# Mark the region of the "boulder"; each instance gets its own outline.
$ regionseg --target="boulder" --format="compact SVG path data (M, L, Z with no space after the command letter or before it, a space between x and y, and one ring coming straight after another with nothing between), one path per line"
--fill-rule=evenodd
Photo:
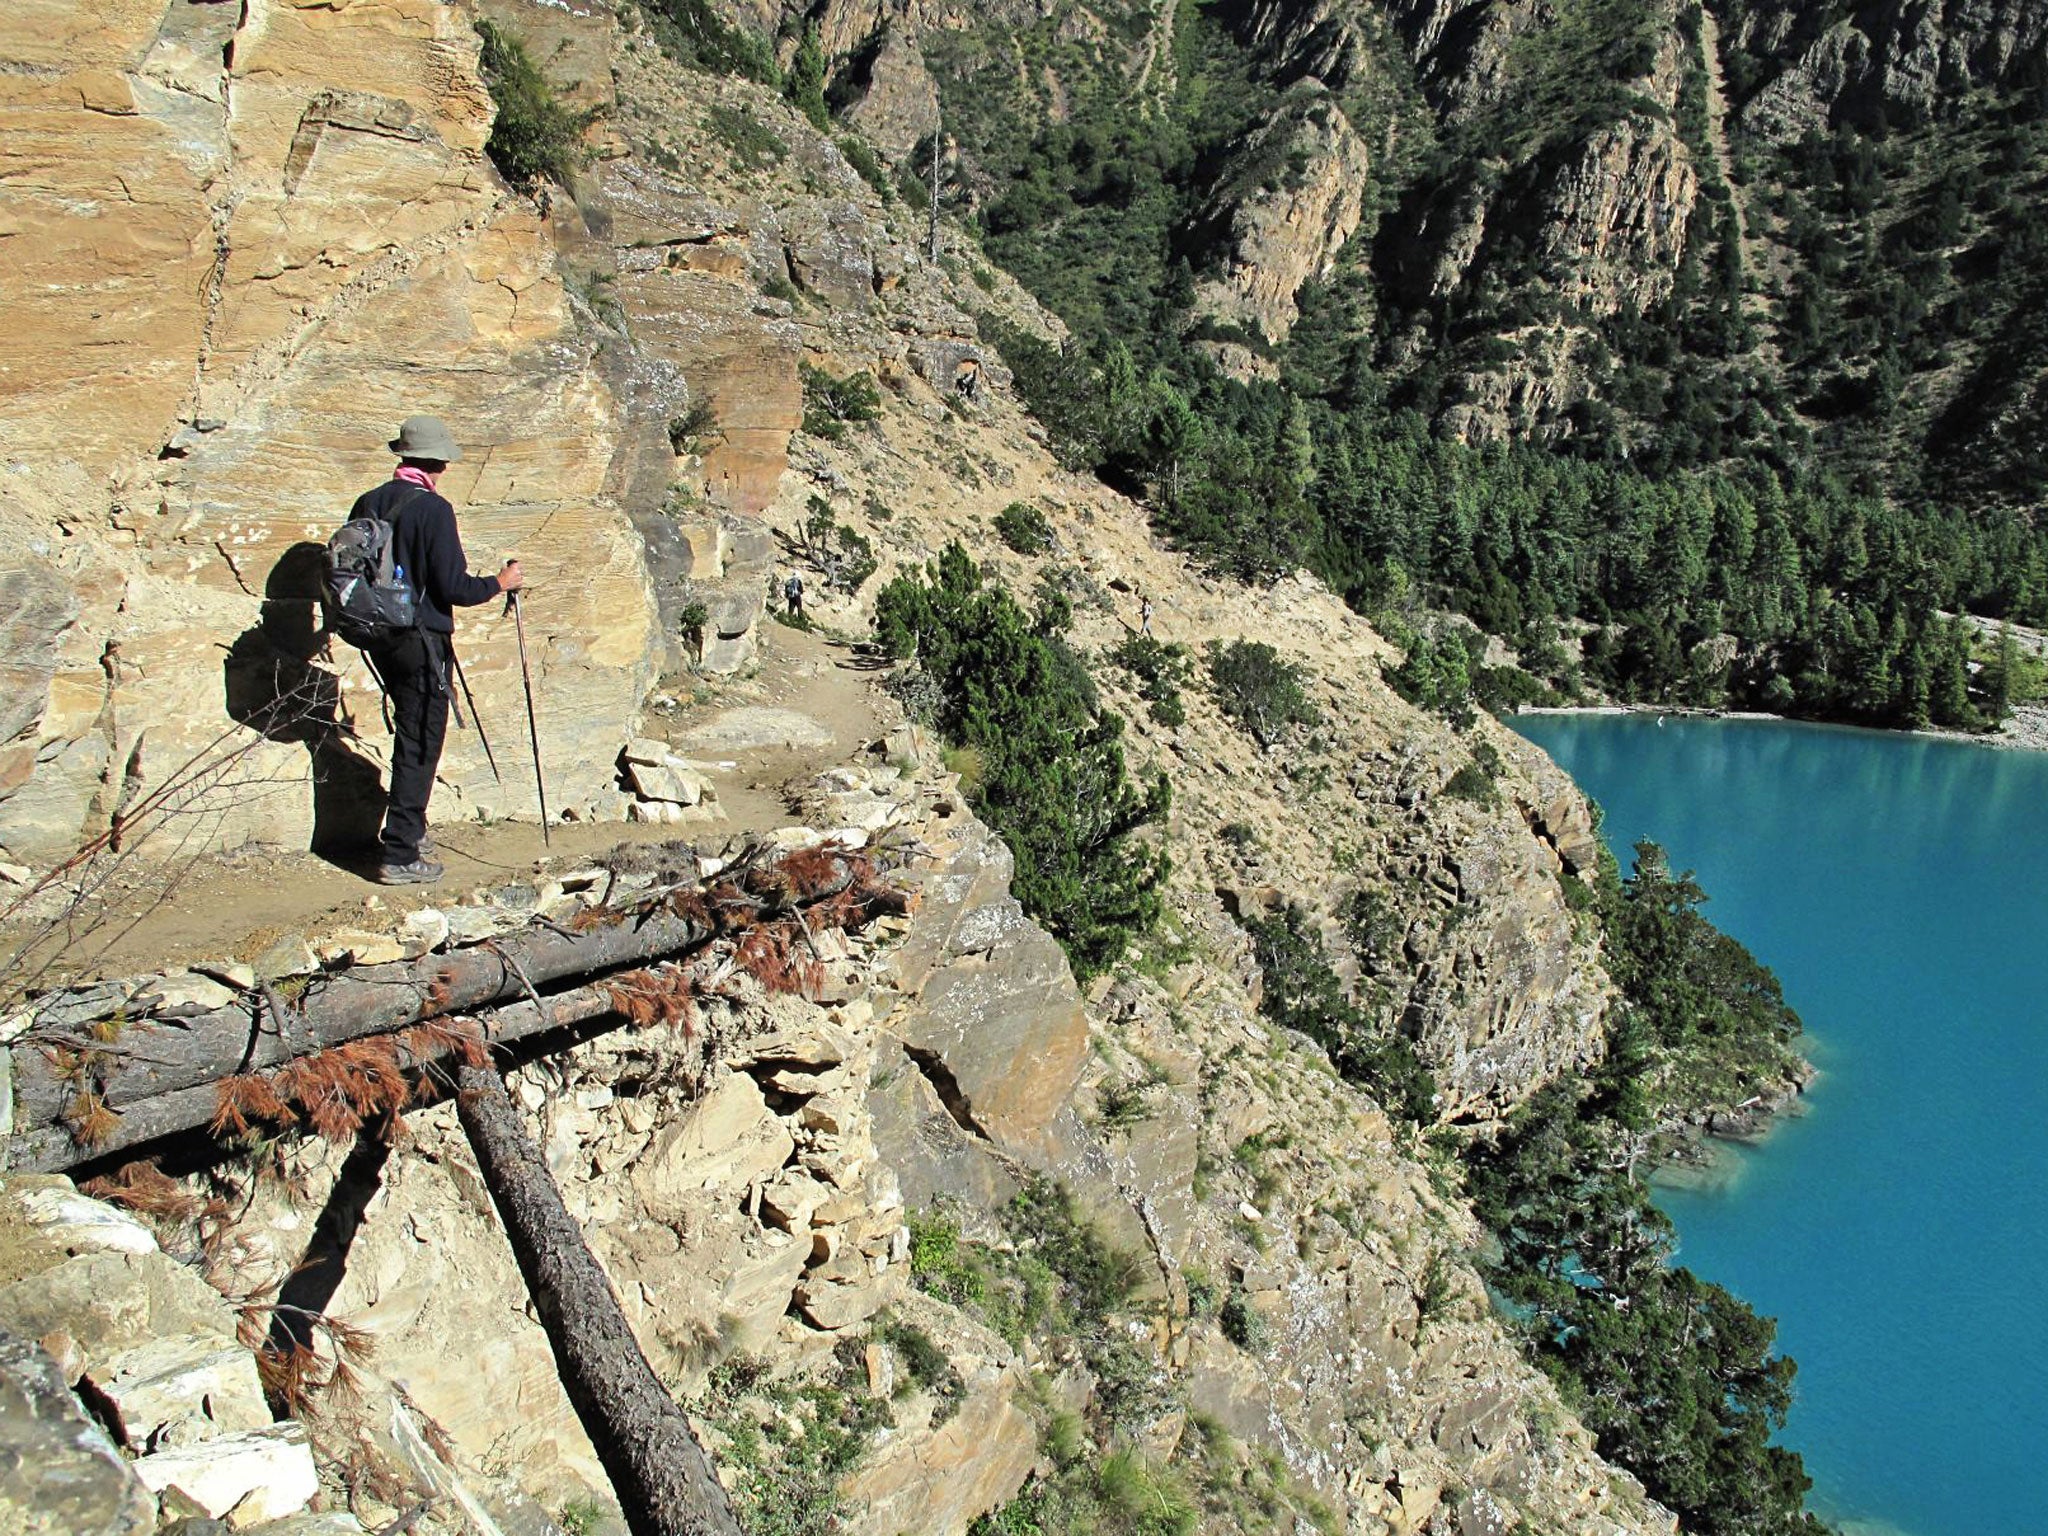
M125 1441L132 1445L155 1445L168 1429L177 1442L209 1438L219 1432L254 1431L273 1423L251 1352L237 1342L224 1342L216 1336L169 1335L150 1338L92 1365L86 1375L118 1411Z
M320 969L320 958L303 935L290 934L277 939L255 959L253 968L258 979L274 981L287 976L308 974Z
M1052 937L1027 918L1009 890L1013 859L1004 843L979 822L970 822L953 854L922 882L918 921L892 958L893 979L907 998L888 1028L928 1071L954 1118L1008 1154L1042 1166L1064 1147L1056 1125L1088 1054L1088 1030L1080 996L1064 953Z
M792 1136L767 1105L759 1087L744 1073L731 1073L718 1080L675 1125L659 1134L649 1152L638 1161L630 1177L635 1192L648 1213L658 1219L702 1204L702 1191L738 1193L782 1168L796 1150Z
M826 1021L803 1030L783 1030L753 1036L738 1042L728 1050L725 1059L730 1066L743 1067L769 1063L821 1070L845 1062L854 1051L854 1040L844 1029Z
M71 1335L87 1364L114 1356L149 1335L189 1335L233 1342L236 1318L223 1299L195 1273L153 1248L147 1253L104 1251L77 1254L42 1271L0 1287L0 1326L35 1339L61 1331Z
M39 1186L20 1179L13 1187L21 1211L45 1239L71 1253L110 1252L133 1254L156 1254L160 1248L151 1230L135 1217L77 1192L64 1180Z
M135 1473L151 1492L161 1495L174 1488L195 1502L212 1518L228 1517L238 1529L284 1518L300 1511L319 1490L319 1475L302 1425L292 1420L265 1428L156 1452L133 1463Z
M645 800L662 801L684 806L697 806L701 801L717 799L715 786L702 774L683 765L680 759L671 757L659 764L627 763L627 774L635 793Z
M134 1006L160 1018L184 1018L230 1006L239 994L236 990L209 976L190 970L168 974L146 985L132 1001Z
M956 1412L936 1426L907 1425L889 1434L850 1475L845 1488L853 1511L847 1528L858 1536L946 1536L969 1527L978 1515L1008 1502L1023 1485L1039 1453L1027 1382L995 1334L911 1292L897 1303L897 1315L925 1330L961 1375L965 1391Z
M0 1530L20 1536L149 1536L156 1529L156 1501L99 1426L87 1415L46 1352L24 1339L0 1330Z
M819 1330L838 1331L865 1321L885 1306L902 1284L900 1275L890 1274L847 1282L838 1282L807 1276L795 1287L795 1303L804 1320Z
M784 247L790 270L802 286L842 310L862 310L872 305L876 293L874 260L868 242L870 225L863 209L851 200L810 200L786 212L783 222Z

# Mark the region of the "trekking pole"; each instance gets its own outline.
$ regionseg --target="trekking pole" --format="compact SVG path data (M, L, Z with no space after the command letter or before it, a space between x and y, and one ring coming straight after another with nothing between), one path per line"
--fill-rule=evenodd
M502 785L502 777L500 773L464 670L451 644L449 651L451 664L469 711L470 721L478 735L494 778L494 782Z
M551 846L551 835L536 722L533 688L523 629L523 613L520 590L516 588L507 595L507 607L514 616L536 776L536 782L543 833L544 846Z

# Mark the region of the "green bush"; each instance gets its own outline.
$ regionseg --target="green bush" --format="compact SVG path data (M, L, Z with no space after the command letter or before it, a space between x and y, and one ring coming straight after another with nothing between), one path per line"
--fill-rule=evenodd
M783 83L784 96L820 132L829 131L830 119L824 92L826 63L816 22L806 22L800 42Z
M944 1423L956 1413L966 1394L965 1382L957 1369L925 1330L913 1324L891 1319L879 1332L903 1361L907 1379L898 1385L898 1395L913 1389L929 1390L938 1400L931 1421L934 1427Z
M692 402L685 412L670 419L667 430L672 451L678 458L697 452L701 448L704 437L713 431L717 420L715 408L709 400L701 399Z
M1246 822L1234 821L1225 824L1218 830L1218 837L1225 845L1242 854L1247 854L1263 845L1257 830Z
M1299 1031L1323 1046L1341 1075L1370 1089L1390 1114L1425 1125L1435 1116L1435 1085L1428 1069L1405 1036L1383 1034L1375 1021L1347 996L1302 908L1292 904L1273 916L1244 919L1264 981L1259 1011L1281 1026Z
M800 529L800 547L813 566L821 572L828 586L850 595L855 594L876 571L878 563L870 540L853 528L838 522L828 503L814 494L809 499L806 518Z
M848 134L836 140L837 146L855 172L886 202L892 200L894 193L882 164L873 150L863 140Z
M484 17L475 24L482 43L481 69L497 112L485 151L504 177L516 186L531 187L546 179L566 183L583 161L582 134L596 116L594 111L578 112L563 106L519 39Z
M1146 1259L1110 1244L1095 1225L1081 1214L1067 1188L1043 1177L1031 1179L1001 1212L1003 1225L1013 1238L1036 1249L1063 1283L1062 1303L1070 1319L1084 1328L1102 1322L1124 1308L1146 1271Z
M1313 725L1320 722L1320 712L1301 685L1306 674L1301 667L1282 661L1273 646L1239 639L1226 645L1212 640L1206 657L1212 690L1223 713L1267 747L1273 744L1289 724Z
M1141 697L1146 701L1154 721L1173 729L1185 723L1186 713L1180 690L1189 682L1192 671L1191 655L1185 646L1143 635L1131 635L1109 653L1109 659L1131 676Z
M1010 1503L979 1517L969 1528L969 1536L1159 1536L1191 1536L1201 1515L1199 1505L1178 1470L1158 1465L1133 1448L1106 1453L1093 1462L1078 1458L1066 1465L1053 1458L1058 1469L1053 1477L1035 1479Z
M1247 1353L1262 1355L1270 1345L1270 1328L1265 1319L1249 1302L1243 1292L1233 1292L1220 1309L1218 1316L1219 1326L1229 1340Z
M1489 810L1500 804L1500 797L1492 778L1475 763L1468 762L1457 769L1445 784L1444 793L1450 797L1467 800Z
M988 1293L988 1275L963 1252L957 1225L941 1214L909 1218L911 1277L920 1289L960 1306L980 1307Z
M702 600L693 600L684 606L678 617L678 626L680 632L691 649L694 659L701 661L703 646L703 630L710 617L708 606Z
M1024 502L1012 502L996 515L992 523L998 536L1012 551L1024 555L1035 555L1044 553L1052 548L1054 540L1051 524L1041 509Z
M1342 914L1347 936L1358 959L1368 973L1377 975L1391 966L1400 956L1405 925L1385 895L1378 890L1362 889L1353 894L1344 907Z
M916 659L943 699L936 716L940 730L957 744L981 749L985 769L973 802L1009 845L1015 858L1014 890L1027 910L1061 941L1077 974L1085 978L1106 969L1159 917L1167 857L1138 837L1141 829L1164 818L1170 792L1163 774L1143 791L1129 781L1122 753L1122 718L1101 708L1086 669L1061 636L1056 613L1027 614L1001 586L991 586L963 548L954 543L921 576L903 574L883 589L876 601L876 635L886 655Z
M714 102L707 111L703 122L707 130L726 145L735 163L743 169L753 171L771 169L781 163L788 153L788 143L744 107L737 108Z
M887 1401L866 1394L864 1374L857 1362L843 1358L836 1379L801 1383L773 1378L758 1362L735 1358L712 1372L697 1411L717 1427L727 1442L719 1464L744 1529L752 1536L826 1536L840 1527L847 1505L840 1485L867 1450L876 1432L894 1421ZM759 1402L771 1404L771 1413L760 1415Z
M1470 722L1473 692L1471 651L1460 627L1450 626L1414 633L1406 638L1406 654L1399 667L1382 675L1410 703L1444 714L1461 726Z
M808 363L801 363L799 370L803 396L802 431L833 442L843 438L847 425L870 422L881 418L881 403L879 391L871 375L859 369L839 379Z
M670 56L691 67L713 73L738 75L773 87L780 83L781 73L766 39L721 20L710 0L643 0L643 10L650 16L657 41Z
M1672 1262L1673 1234L1638 1167L1646 1135L1662 1123L1697 1120L1708 1105L1736 1103L1796 1069L1790 1045L1800 1026L1770 971L1699 913L1705 897L1689 874L1673 874L1660 848L1643 842L1628 880L1602 877L1607 966L1622 996L1610 1011L1607 1053L1588 1080L1559 1079L1517 1110L1500 1133L1467 1151L1467 1185L1475 1212L1501 1243L1488 1274L1541 1364L1563 1384L1603 1454L1634 1471L1653 1495L1707 1536L1823 1536L1823 1527L1800 1507L1807 1481L1797 1454L1772 1444L1791 1403L1795 1366L1774 1349L1774 1326L1733 1296Z

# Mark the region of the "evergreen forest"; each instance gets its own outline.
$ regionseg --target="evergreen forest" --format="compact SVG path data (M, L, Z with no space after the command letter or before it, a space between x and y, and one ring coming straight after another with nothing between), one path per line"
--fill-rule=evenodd
M1438 610L1458 612L1511 645L1520 666L1483 704L1601 696L1706 707L1737 706L1876 725L1986 729L2042 682L1998 624L2048 625L2048 473L2034 412L2014 408L2048 355L2026 297L2047 273L2048 89L2024 76L1964 95L1935 122L1841 123L1778 143L1741 138L1726 171L1707 149L1700 11L1677 18L1690 63L1672 115L1706 171L1671 289L1645 309L1592 318L1571 307L1532 235L1485 249L1479 273L1442 298L1413 295L1399 278L1419 221L1473 178L1528 179L1618 120L1662 111L1627 88L1655 40L1656 6L1572 5L1490 118L1435 111L1392 36L1369 36L1377 81L1318 94L1249 42L1233 8L1184 3L1176 10L1170 92L1134 96L1104 51L1061 39L1056 13L1023 29L1014 44L1067 88L1067 113L1050 122L984 33L945 34L931 48L961 166L950 192L978 218L986 249L1068 322L1064 347L1012 330L1001 349L1064 457L1142 498L1163 533L1217 569L1256 582L1307 565L1406 641ZM1370 168L1365 226L1297 297L1300 316L1281 340L1201 314L1196 291L1223 262L1218 184L1285 187L1309 168L1271 123L1336 105L1403 148ZM1569 323L1576 402L1519 433L1457 432L1474 379L1528 364L1520 337ZM1790 274L1761 292L1736 227L1738 199Z

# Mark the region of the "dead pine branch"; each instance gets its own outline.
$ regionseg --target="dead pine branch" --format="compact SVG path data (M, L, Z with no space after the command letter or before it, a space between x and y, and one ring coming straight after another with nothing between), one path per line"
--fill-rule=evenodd
M228 1138L263 1129L347 1136L375 1117L423 1102L416 1077L464 1046L413 1032L471 1014L485 1021L484 1041L495 1046L555 1028L593 1024L607 1015L644 1027L657 1023L695 1030L695 998L742 968L770 990L815 993L822 976L814 934L823 928L858 929L880 915L905 913L908 900L884 882L866 856L824 848L731 870L709 889L667 890L624 911L595 911L571 932L540 930L443 955L313 976L280 1008L259 992L228 1008L173 1023L124 1022L117 1047L84 1052L28 1037L14 1050L18 1124L11 1155L16 1167L54 1171L203 1125ZM705 950L723 954L709 981L682 978L673 961ZM326 1059L326 1053L355 1042L364 1048Z

